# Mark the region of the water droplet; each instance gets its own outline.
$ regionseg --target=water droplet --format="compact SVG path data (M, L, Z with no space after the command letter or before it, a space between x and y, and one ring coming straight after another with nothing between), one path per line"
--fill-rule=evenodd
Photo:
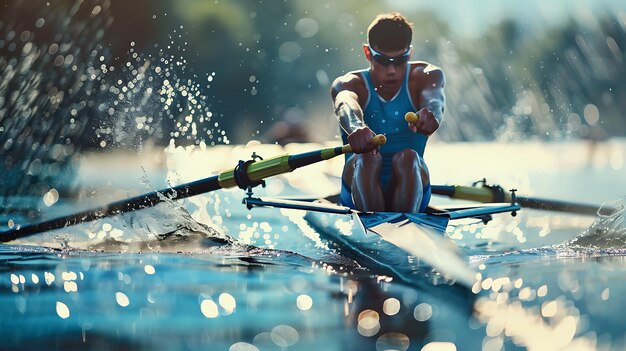
M235 310L236 306L236 302L235 298L231 295L227 293L221 293L219 297L219 302L220 306L230 313Z
M406 351L410 344L409 338L405 334L392 332L384 334L379 337L376 342L376 350L391 350Z
M450 342L431 342L427 344L420 350L423 351L457 351L456 345Z
M130 303L129 299L127 295L121 292L116 292L115 296L117 304L121 306L122 307L127 307Z
M62 302L58 301L56 303L56 311L60 318L61 317L63 319L67 319L70 315L70 311L67 305Z
M219 314L217 305L212 300L206 299L201 302L201 306L200 306L202 314L206 317L209 318L214 318L218 316Z
M312 307L313 301L311 297L305 294L303 294L298 296L296 300L296 304L299 309L304 311L308 310Z
M297 330L291 326L285 325L279 325L272 329L271 338L274 343L280 347L286 348L291 346L298 342L299 338L299 334Z
M230 346L229 351L259 351L259 349L255 346L251 344L244 342L238 342Z
M54 189L49 190L43 197L44 204L47 206L51 206L57 202L59 198L59 194L57 190L53 188Z
M432 308L429 304L425 303L420 303L422 304L417 305L414 310L414 318L418 321L423 322L429 320L432 316Z
M154 266L150 265L145 265L144 268L145 273L149 275L151 275L155 274L155 270Z
M399 312L401 305L399 300L395 298L390 298L386 300L385 300L383 304L383 312L386 314L391 316L396 314Z
M358 319L358 332L362 335L367 337L375 335L380 329L379 316L377 312L372 310L366 309L359 314Z

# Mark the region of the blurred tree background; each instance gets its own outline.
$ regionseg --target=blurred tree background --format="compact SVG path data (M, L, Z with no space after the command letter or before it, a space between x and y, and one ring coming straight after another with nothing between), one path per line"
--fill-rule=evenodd
M414 23L414 59L425 60L442 67L447 76L445 121L434 138L446 141L471 141L543 139L555 140L586 138L596 140L626 134L623 112L626 108L624 51L626 47L626 13L617 1L581 1L569 7L569 1L515 3L507 5L493 0L480 0L472 7L461 1L437 4L397 0L377 1L355 0L336 1L188 0L0 0L0 144L5 172L18 172L5 178L1 187L19 193L31 185L22 179L59 172L79 150L122 148L136 150L146 143L157 144L244 143L254 138L265 142L320 141L336 139L338 130L329 98L329 86L334 78L346 72L368 66L362 53L367 27L378 12L400 11Z

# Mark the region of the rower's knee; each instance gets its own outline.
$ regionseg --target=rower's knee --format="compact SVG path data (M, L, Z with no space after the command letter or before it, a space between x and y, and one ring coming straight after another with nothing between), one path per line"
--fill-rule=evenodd
M392 166L394 171L399 178L400 179L404 178L407 174L419 174L423 184L429 184L429 171L424 161L415 150L409 149L405 149L395 154L392 160Z
M370 153L366 153L360 154L355 155L356 159L355 164L355 168L357 169L361 168L367 170L371 170L380 169L382 166L382 157L379 152L373 155Z
M355 182L362 184L369 184L368 187L375 183L379 181L380 174L382 169L382 158L379 153L374 155L367 153L355 155L354 170L353 182L357 181Z
M392 159L392 165L394 169L414 169L416 170L420 168L421 163L421 159L419 155L415 150L409 149L405 149L395 154Z

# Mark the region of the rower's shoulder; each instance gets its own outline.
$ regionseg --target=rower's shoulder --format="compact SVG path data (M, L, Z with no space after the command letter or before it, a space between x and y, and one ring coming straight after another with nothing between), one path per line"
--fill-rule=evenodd
M445 81L445 74L441 68L431 63L424 61L410 61L410 78L412 82L416 83L425 82L433 83L437 83L442 86Z
M344 90L355 87L364 85L363 76L357 71L352 71L354 72L349 72L345 74L338 77L333 81L332 86L333 89Z
M354 72L349 72L336 78L333 82L331 86L331 94L334 96L340 92L346 90L352 91L353 92L360 96L365 93L366 88L365 83L362 76L359 71L352 71Z
M443 70L439 67L431 63L424 61L411 61L410 66L411 74L422 75L439 75L443 76Z

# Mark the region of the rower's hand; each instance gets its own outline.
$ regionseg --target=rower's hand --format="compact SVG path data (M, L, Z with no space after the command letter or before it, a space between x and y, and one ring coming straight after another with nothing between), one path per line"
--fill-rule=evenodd
M352 152L356 154L361 154L369 152L375 155L379 150L379 145L373 142L374 133L369 127L365 126L357 129L352 132L348 137L348 141L352 149Z
M417 117L417 121L413 122L408 122L408 127L415 133L420 133L429 136L433 134L439 127L439 123L432 112L428 108L424 107L415 113ZM408 117L405 118L408 119Z

